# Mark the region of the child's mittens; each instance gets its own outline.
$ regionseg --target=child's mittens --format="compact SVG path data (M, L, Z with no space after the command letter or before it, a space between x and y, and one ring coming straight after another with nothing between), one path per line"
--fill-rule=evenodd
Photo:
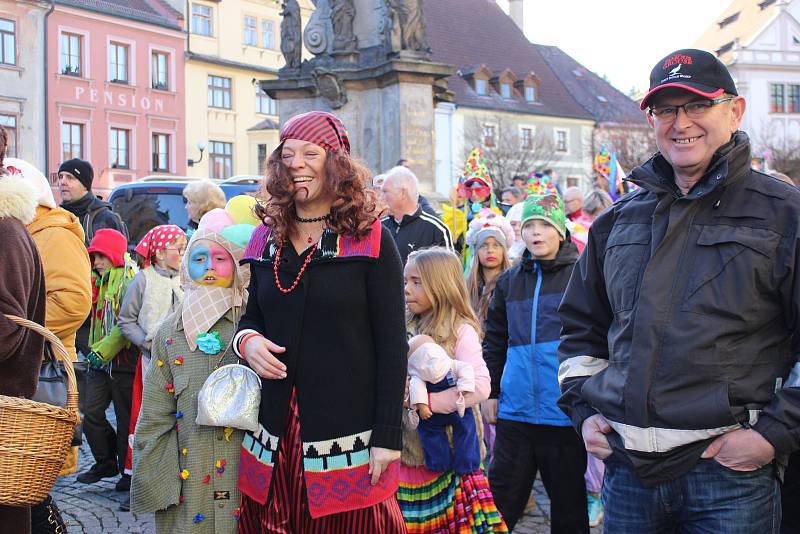
M457 400L456 401L456 406L459 416L462 417L464 416L466 407L465 402L465 400L463 394L459 391Z

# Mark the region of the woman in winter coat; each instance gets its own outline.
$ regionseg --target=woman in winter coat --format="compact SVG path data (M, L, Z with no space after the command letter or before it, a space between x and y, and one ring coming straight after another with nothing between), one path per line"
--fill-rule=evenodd
M3 314L10 314L22 317L43 325L45 321L46 297L42 262L33 239L25 228L34 218L37 204L35 190L18 176L11 175L3 168L2 157L5 151L5 131L0 127L0 250L4 251L0 264L0 365L0 395L29 398L35 394L44 346L43 337L7 319ZM0 505L0 533L30 533L30 507L12 507Z

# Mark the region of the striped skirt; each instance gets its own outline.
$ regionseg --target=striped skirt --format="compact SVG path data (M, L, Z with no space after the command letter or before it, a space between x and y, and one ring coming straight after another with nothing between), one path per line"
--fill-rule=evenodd
M453 472L435 473L423 467L413 467L401 466L398 499L408 530L409 534L436 534L507 533L508 529L495 505L486 477L481 470L465 475L458 475Z
M272 493L265 506L242 494L239 522L239 532L243 534L348 534L359 533L382 534L405 534L406 530L397 500L393 497L370 507L314 518L310 514L306 497L302 463L302 448L300 434L300 424L295 390L293 390L283 437L280 442L275 470L273 474Z

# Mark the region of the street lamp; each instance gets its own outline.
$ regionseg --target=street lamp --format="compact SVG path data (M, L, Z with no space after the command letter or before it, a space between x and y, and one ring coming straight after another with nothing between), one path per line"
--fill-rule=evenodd
M187 164L189 167L193 167L195 163L198 163L202 161L204 151L206 147L205 143L201 141L198 141L196 145L196 146L200 153L200 157L196 160L191 159L188 159Z

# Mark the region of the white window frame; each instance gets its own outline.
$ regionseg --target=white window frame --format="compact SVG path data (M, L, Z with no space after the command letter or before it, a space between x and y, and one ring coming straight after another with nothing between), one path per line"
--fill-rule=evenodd
M489 81L485 79L479 78L475 78L475 91L478 96L487 96L489 93ZM481 86L484 90L482 92L480 89Z
M486 148L496 148L497 144L498 130L498 124L490 122L482 123L481 144ZM487 128L493 128L493 144L489 146L486 142L487 136Z
M110 124L108 128L109 135L108 136L108 145L109 157L108 162L109 168L128 170L133 169L133 158L132 160L133 151L132 147L134 136L134 131L129 125L122 125ZM112 162L113 162L111 146L112 146L111 140L114 133L114 130L126 132L127 140L126 153L127 161L125 166L113 167Z
M209 140L208 146L209 158L209 176L212 178L221 179L228 178L234 175L234 143L231 141L223 141ZM230 176L215 176L214 169L214 161L215 157L230 158ZM218 143L222 145L230 145L230 155L224 153L212 152L215 143Z
M63 135L63 125L68 124L80 125L82 128L82 154L79 156L74 156L88 161L92 161L91 146L92 146L91 133L88 122L81 119L63 118L59 124L59 157L63 157L63 146L64 142Z
M78 75L68 75L89 80L91 76L91 66L89 60L88 52L90 45L90 34L84 30L68 26L59 26L58 31L58 74L62 74L64 66L61 62L61 58L63 50L62 45L62 35L66 33L74 35L80 38L80 71Z
M214 25L215 15L213 6L210 6L196 2L192 2L190 8L190 32L194 35L196 35L213 38L215 36ZM200 33L195 30L195 23L194 25L195 16L194 7L196 6L202 8L207 9L209 13L208 18L209 33ZM202 18L202 20L206 20L205 15L199 16L198 14L198 18Z
M525 98L527 103L532 103L537 101L537 90L536 86L530 85L525 85ZM533 98L529 98L530 95Z
M520 143L520 150L524 150L529 151L533 150L533 146L536 133L536 129L535 125L525 124L518 124L518 135ZM529 130L531 134L530 139L530 147L526 148L523 146L524 141L523 130Z
M175 75L175 50L171 48L165 48L153 46L151 45L148 50L150 60L149 71L149 87L155 89L153 86L154 81L153 74L153 58L154 54L163 54L167 56L167 89L157 89L155 90L173 91L176 86Z
M131 86L135 86L137 82L136 69L136 42L132 40L112 35L108 35L106 47L107 80L112 83L119 83ZM127 47L127 71L128 79L123 82L111 82L112 78L111 59L111 44L123 45Z
M570 154L570 147L569 130L562 128L554 128L554 134L555 152L559 154ZM564 139L565 143L564 145L565 149L560 151L559 146L559 133L564 133Z
M273 99L261 88L260 84L256 83L256 113L259 114L273 116L278 116L277 105L277 101ZM262 100L268 99L267 106L269 111L262 111Z
M502 98L507 99L511 99L513 96L512 87L510 83L505 82L501 82L500 85L500 94ZM506 90L508 94L505 94Z
M243 15L243 26L242 41L243 45L256 47L259 45L258 24L258 17L251 15ZM253 23L252 27L247 26L249 21ZM252 41L247 41L249 37Z
M149 167L152 172L158 172L170 174L174 168L174 141L175 133L166 131L156 130L151 130L149 138L150 149L149 156ZM167 163L167 169L156 169L153 161L154 150L156 149L155 144L155 136L166 136L167 140Z
M13 66L17 66L19 60L17 52L18 46L18 34L17 30L19 25L16 19L12 19L3 17L0 20L11 24L13 29L10 33L12 39L11 48L12 62L10 63L5 61L6 52L5 47L6 36L10 34L4 30L0 34L0 65Z
M261 19L261 48L272 50L276 50L276 33L275 29L277 25L274 20L270 19ZM271 24L271 30L267 31L266 26L267 23ZM268 43L267 39L268 35L270 38Z

